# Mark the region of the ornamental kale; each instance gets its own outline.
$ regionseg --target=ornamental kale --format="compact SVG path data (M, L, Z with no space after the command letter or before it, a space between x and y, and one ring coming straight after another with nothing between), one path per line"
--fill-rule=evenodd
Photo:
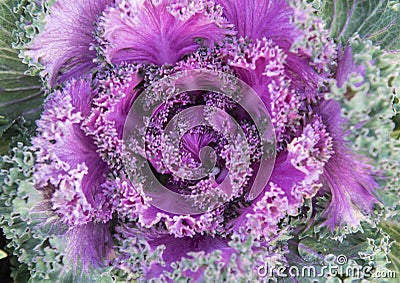
M365 279L377 271L389 272L396 267L396 250L390 251L397 224L399 174L398 109L399 69L398 40L393 33L400 28L399 3L364 1L218 0L126 0L48 1L24 0L1 3L2 16L11 7L18 17L4 35L29 68L20 81L41 77L42 87L0 85L1 93L41 89L45 96L38 120L26 114L37 110L33 105L16 114L26 123L17 124L11 113L6 113L1 133L12 150L2 158L0 207L3 232L10 242L8 250L19 256L19 267L14 270L13 278L35 282L53 282L59 278L68 282L250 282L276 280L299 282L356 277L344 268L335 274L309 275L276 272L273 267L298 268L311 264L319 272L334 261L342 267L358 265L370 267L371 260L376 268L355 279ZM1 107L18 103L17 99L0 103ZM357 12L366 22L358 27ZM13 64L5 61L6 68L18 70ZM17 128L22 133L8 139ZM377 9L365 12L364 4ZM35 96L23 93L28 100Z

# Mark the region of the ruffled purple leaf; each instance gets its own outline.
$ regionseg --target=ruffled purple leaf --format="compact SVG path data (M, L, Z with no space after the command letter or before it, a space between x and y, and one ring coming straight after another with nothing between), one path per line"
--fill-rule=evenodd
M111 216L102 193L102 185L105 181L108 167L101 159L97 151L98 149L94 142L93 138L87 135L82 126L84 120L90 112L91 103L94 93L90 86L90 81L81 80L77 81L73 80L61 91L57 91L51 95L45 105L45 109L40 120L37 121L38 129L38 136L32 139L32 143L37 155L34 177L39 189L50 185L55 188L52 198L53 209L61 215L63 222L73 225L85 224L94 218L98 218L107 221Z
M58 83L62 83L71 78L77 78L88 72L97 65L93 61L96 57L96 51L90 47L95 43L94 30L94 24L97 18L108 5L114 2L113 0L104 0L74 1L58 0L51 6L50 10L45 19L46 23L44 28L31 44L26 47L25 54L35 62L37 62L44 66L44 75L48 76L49 84L51 87Z
M238 209L239 216L231 221L233 231L239 232L244 237L250 233L257 239L269 239L274 235L279 232L279 222L288 215L294 216L298 215L299 210L305 199L311 198L318 192L322 185L319 180L324 171L324 167L326 163L331 157L333 153L332 147L333 147L332 139L329 135L325 126L319 117L315 117L313 121L309 124L287 145L287 149L278 154L273 171L268 184L261 195L248 207L244 206Z
M82 225L76 226L68 231L67 236L69 242L67 254L74 262L74 264L81 262L87 271L88 266L97 267L104 266L106 260L112 258L112 251L113 241L109 223L89 223Z
M378 203L375 192L378 186L374 178L375 172L368 159L350 150L345 139L347 134L343 129L343 121L341 117L340 104L332 100L324 101L314 108L315 113L321 116L327 128L330 135L333 139L333 149L334 153L325 166L323 175L321 177L321 182L323 185L323 190L331 192L331 200L323 215L326 220L323 224L333 232L337 227L349 226L354 229L358 227L363 219L373 211L374 205Z
M272 1L268 0L216 0L216 3L220 4L223 8L223 16L227 18L230 23L234 24L235 29L238 37L247 37L251 39L261 39L265 37L272 40L281 47L288 50L297 38L301 35L299 30L295 28L292 22L292 18L294 15L294 11L285 0L276 0Z
M118 178L114 180L109 180L105 186L105 194L117 213L122 217L138 223L142 228L151 228L162 224L165 228L165 230L176 238L191 237L197 234L206 232L212 234L221 229L221 225L217 220L220 213L219 210L198 215L177 215L166 212L157 208L146 202L139 192L135 189L127 178Z
M154 64L158 65L169 64L174 64L184 56L193 52L199 47L201 42L207 46L212 46L215 42L219 42L226 35L232 34L226 20L222 18L220 9L211 1L170 1L166 0L158 1L147 0L134 2L121 0L117 2L115 7L108 9L103 18L101 25L104 30L105 50L105 57L110 63L117 64L122 62Z
M307 18L306 14L313 11L303 11L292 7L284 0L273 1L267 0L241 0L237 1L227 0L219 0L216 2L223 6L223 16L227 18L230 23L234 24L238 37L248 38L254 41L266 39L270 40L284 51L286 59L285 62L286 75L291 81L291 88L299 93L301 98L313 100L319 96L318 89L321 85L322 81L326 75L322 70L328 68L327 65L331 64L331 60L334 56L333 44L329 41L326 42L326 46L321 52L314 49L312 42L320 40L327 40L319 34L325 35L323 25L317 19L309 26L309 30L304 31L295 24L295 17L303 18ZM312 43L307 46L300 46L293 51L292 48L296 42L309 41Z
M321 187L319 180L325 164L332 154L332 141L320 119L316 119L315 121L306 127L301 135L293 140L288 146L288 150L280 153L277 157L274 169L268 184L261 195L257 198L248 206L240 205L237 210L238 216L230 221L231 229L245 237L250 234L257 239L263 239L268 240L279 232L279 228L278 224L285 216L290 215L294 216L298 214L300 206L303 204L304 199L313 197Z
M242 80L252 87L262 100L270 113L278 141L283 141L283 136L288 128L297 126L299 118L298 112L300 107L300 97L291 87L291 80L287 73L287 69L285 65L287 57L282 49L270 40L264 38L261 40L255 40L252 42L242 39L233 42L221 50L222 55L238 76Z
M122 163L121 157L122 153L122 139L124 124L134 100L140 92L136 89L142 81L142 77L137 69L132 67L121 67L121 69L115 71L104 79L98 80L99 95L94 99L92 111L88 118L84 124L85 130L93 136L103 158L110 166Z

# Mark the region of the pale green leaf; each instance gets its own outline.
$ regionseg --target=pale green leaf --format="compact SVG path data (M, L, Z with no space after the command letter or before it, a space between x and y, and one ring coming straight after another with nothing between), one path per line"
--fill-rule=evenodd
M385 232L388 233L391 238L392 242L390 254L388 256L391 263L388 266L389 269L395 272L397 273L395 274L400 274L400 225L398 222L390 221L381 221L380 225Z
M333 38L337 38L340 42L345 43L354 33L358 33L361 38L370 40L376 44L388 50L400 50L400 20L399 1L377 0L323 0L321 5L322 9L322 14L327 23L329 29Z
M43 94L39 77L30 76L25 74L27 67L18 56L19 50L13 48L12 44L14 40L14 34L18 26L17 22L20 16L15 10L20 1L12 0L0 1L0 115L7 116L16 117L20 115L31 118L36 118L40 112L40 107L43 101Z

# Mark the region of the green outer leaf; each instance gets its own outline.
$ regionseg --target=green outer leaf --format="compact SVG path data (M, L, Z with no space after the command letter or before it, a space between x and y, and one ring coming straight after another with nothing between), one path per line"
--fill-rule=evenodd
M18 263L13 256L12 272L11 276L14 278L15 282L37 282L61 282L60 278L61 274L66 268L62 263L63 250L65 252L65 241L60 240L54 235L46 231L42 230L42 218L37 214L37 218L31 218L31 208L38 204L40 198L40 194L34 187L32 172L33 172L34 158L33 153L28 150L21 142L17 147L13 149L9 155L2 156L0 160L0 222L5 236L9 241L7 248L8 251L18 257Z
M357 32L361 38L371 40L374 44L378 45L387 50L400 50L400 13L398 7L400 1L376 0L323 0L322 3L322 15L327 23L331 36L346 45L348 39Z
M301 270L307 267L314 267L318 276L302 276L298 279L300 283L331 282L351 282L358 283L362 282L387 283L398 282L388 275L386 278L378 278L378 273L383 272L393 274L394 269L388 265L388 255L391 243L387 234L378 227L373 228L368 223L363 223L363 229L354 234L348 235L346 239L341 242L324 237L310 229L302 234L302 237L296 237L289 241L289 251L286 255L289 266L293 266ZM330 272L326 269L324 272L323 267L328 267L330 262L338 266L337 273L332 276L326 276ZM365 274L361 273L351 273L351 266L355 266L359 270L367 266L374 267ZM340 256L345 259L344 264L338 264L337 259ZM290 283L294 282L288 279L282 281Z
M17 22L20 16L15 10L20 1L15 0L0 1L0 115L7 116L14 118L20 115L30 118L36 119L41 110L40 107L43 101L43 92L41 86L41 80L37 77L26 75L27 66L23 64L18 56L19 50L13 48L12 44L14 40L14 35L18 27Z
M20 116L15 119L6 119L0 116L0 154L5 154L12 148L16 146L18 142L22 142L27 145L30 145L30 137L34 134L35 128L35 124L31 121L27 120L23 117Z
M399 277L400 275L400 224L396 221L397 222L391 221L381 221L380 226L385 232L389 234L392 240L394 240L391 247L391 251L388 257L391 262L388 266L389 269L395 272Z

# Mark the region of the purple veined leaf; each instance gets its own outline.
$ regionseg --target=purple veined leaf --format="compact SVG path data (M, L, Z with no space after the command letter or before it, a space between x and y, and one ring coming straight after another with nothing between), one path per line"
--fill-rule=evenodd
M285 59L283 60L286 77L291 80L290 85L291 89L297 92L302 100L304 98L311 100L317 99L321 95L317 92L321 86L323 81L329 76L329 66L336 57L336 53L333 42L329 39L321 21L317 18L311 19L310 10L305 9L295 6L291 6L287 1L281 0L277 1L263 0L259 1L255 0L241 0L237 1L225 0L216 1L223 7L223 16L227 18L229 22L233 24L238 36L256 42L254 45L258 47L260 41L272 41L272 45L276 45L284 54ZM309 45L298 48L294 48L298 43L304 41ZM305 24L305 30L299 27L299 23ZM316 46L323 44L318 52ZM257 49L249 44L249 48ZM258 74L258 80L262 80ZM250 74L254 70L249 70ZM251 82L247 82L252 86Z
M276 44L285 49L289 49L294 42L300 35L300 31L292 24L291 19L294 15L294 11L285 0L276 0L278 1L264 0L259 1L253 0L216 0L216 3L220 4L223 8L223 16L227 18L229 22L234 25L238 37L247 37L253 39L261 39L265 37L273 40Z
M222 16L219 8L214 5L213 1L180 1L176 2L165 0L160 1L146 0L144 1L117 1L116 6L107 9L102 19L101 25L104 30L104 54L108 62L118 65L122 62L155 64L160 66L164 64L174 64L185 56L196 50L200 45L211 46L222 40L224 36L234 34L230 26Z
M24 54L32 61L44 66L42 74L47 77L50 87L64 82L71 78L77 78L91 71L96 65L93 61L96 57L96 50L91 47L95 42L95 22L107 5L113 3L113 0L68 1L60 0L53 3L45 16L45 26L29 45L25 47Z
M108 169L106 163L102 161L92 137L86 134L82 122L90 113L90 107L94 94L90 86L91 81L79 80L72 80L64 89L51 94L47 101L41 118L37 121L38 129L38 136L32 139L33 148L36 152L36 163L34 177L39 190L49 188L54 190L50 197L52 208L60 216L63 223L70 225L84 225L99 217L105 222L109 220L111 216L102 193L102 185L106 180Z
M345 140L346 134L342 128L344 121L340 116L341 111L339 102L331 100L322 102L314 108L315 113L321 116L333 140L333 154L325 166L324 173L321 177L321 181L323 185L322 191L329 190L332 196L331 202L322 215L326 220L323 225L327 227L333 232L336 227L342 227L346 226L357 229L364 218L372 213L375 205L379 203L376 194L376 189L378 189L378 185L374 179L376 173L370 163L372 162L367 158L352 152Z
M99 267L103 266L107 259L112 257L112 249L113 241L110 227L110 223L95 223L91 222L86 224L77 226L70 228L66 235L66 239L68 240L68 247L67 256L73 260L75 265L78 266L82 262L84 271L89 269L87 268Z

